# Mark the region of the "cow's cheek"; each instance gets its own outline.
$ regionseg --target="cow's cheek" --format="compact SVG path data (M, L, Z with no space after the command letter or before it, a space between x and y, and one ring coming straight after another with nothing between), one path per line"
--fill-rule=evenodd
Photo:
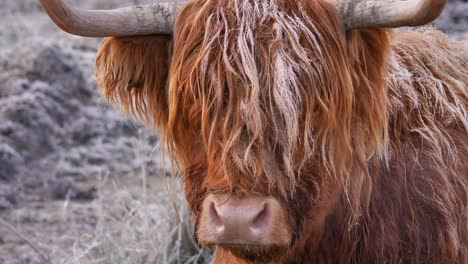
M311 251L320 243L325 227L327 217L333 212L333 210L337 205L342 189L337 182L329 178L323 180L319 185L319 195L317 195L313 201L309 201L309 203L303 201L298 203L303 206L295 209L302 213L296 214L300 219L296 219L299 224L297 232L298 236L292 251L294 255L298 253L297 251L305 253L304 250ZM311 190L310 186L308 189Z
M206 190L202 186L201 181L194 180L193 174L192 177L184 177L183 181L183 185L185 194L187 200L188 206L189 211L190 211L195 230L195 234L198 227L198 220L200 213L201 205L206 195Z

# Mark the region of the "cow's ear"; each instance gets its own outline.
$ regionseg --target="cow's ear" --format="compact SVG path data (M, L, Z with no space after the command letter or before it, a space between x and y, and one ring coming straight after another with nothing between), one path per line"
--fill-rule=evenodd
M101 86L104 97L113 102L118 104L125 113L132 113L138 118L148 123L152 123L156 125L163 123L167 120L167 80L169 65L169 48L171 41L170 37L166 36L137 36L135 37L113 37L105 39L99 49L96 60L96 75L98 84Z

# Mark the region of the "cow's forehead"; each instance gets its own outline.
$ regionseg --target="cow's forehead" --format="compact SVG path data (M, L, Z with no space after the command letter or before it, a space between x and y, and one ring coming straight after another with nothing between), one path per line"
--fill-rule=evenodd
M187 11L188 18L176 28L170 87L175 93L169 95L175 98L184 98L185 105L177 101L178 113L191 122L203 142L208 157L208 164L222 170L223 177L234 178L244 175L241 180L258 176L273 184L282 178L294 186L297 171L313 154L315 141L312 140L315 128L324 138L317 138L317 143L325 139L326 131L318 131L335 122L336 102L339 98L318 98L330 93L330 89L336 89L343 80L336 77L345 72L342 36L335 32L341 32L337 14L332 12L336 8L325 4L303 7L300 2L235 0L237 1L224 1L202 8L193 4ZM338 96L349 97L345 92ZM315 126L315 122L320 123L322 128Z

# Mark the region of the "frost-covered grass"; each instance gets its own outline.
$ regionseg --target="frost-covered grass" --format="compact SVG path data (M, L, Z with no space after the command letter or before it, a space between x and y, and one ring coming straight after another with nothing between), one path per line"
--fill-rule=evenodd
M42 201L9 212L7 218L18 234L10 232L9 236L16 236L16 239L5 238L7 244L12 241L16 241L12 252L2 252L2 243L0 243L0 252L4 258L0 257L0 262L7 264L34 263L43 263L84 264L91 263L114 264L118 263L133 264L199 264L210 263L212 253L198 247L193 237L193 230L184 195L178 182L168 177L161 178L154 176L148 177L143 165L140 174L132 177L114 178L106 175L89 184L97 186L97 198L91 201L73 201L69 199L62 201ZM0 223L0 234L5 234L5 231Z
M208 264L211 259L211 252L199 248L193 236L193 228L183 191L179 180L166 175L169 165L162 162L161 152L158 141L151 148L142 130L132 146L134 160L129 162L138 168L125 175L113 175L108 172L99 173L79 184L83 187L90 186L96 188L96 199L84 201L70 199L71 192L63 201L49 199L48 194L42 191L24 207L8 212L8 220L17 231L16 238L16 245L21 245L14 254L7 258L5 264L39 263L84 264L90 263L113 264ZM105 145L96 145L96 149L104 149ZM0 242L0 256L2 253L2 246ZM70 166L66 163L58 166ZM4 233L0 226L0 235ZM12 259L19 256L16 262ZM83 162L83 170L87 169ZM155 170L155 164L160 168ZM152 151L148 152L149 147Z
M55 258L61 263L79 264L84 263L98 263L157 264L161 263L174 264L199 264L208 263L211 259L211 253L198 247L193 237L193 228L183 191L181 190L180 181L174 178L165 176L165 169L160 171L162 176L155 176L149 177L147 168L148 160L161 158L152 155L161 151L157 145L149 156L144 154L145 141L139 141L140 145L135 147L135 156L142 164L139 171L131 179L132 185L118 180L110 180L108 176L100 177L97 182L98 188L98 198L91 203L96 220L95 225L86 232L79 232L80 224L74 225L74 219L68 208L68 202L65 200L63 207L65 219L69 218L74 235L72 247L68 247L69 255Z
M91 263L114 264L122 263L129 264L202 264L210 262L211 253L198 247L193 237L193 230L184 195L181 189L179 181L168 176L164 164L160 162L160 150L157 145L148 153L148 141L141 135L132 146L134 160L127 161L137 167L125 175L113 175L107 171L74 183L84 189L91 187L96 188L96 198L91 200L77 200L71 198L73 189L68 190L64 200L54 200L45 188L39 188L33 192L27 192L21 196L23 200L18 207L7 211L0 211L0 221L5 218L10 228L0 222L0 264L44 263L83 264ZM82 160L82 171L93 172ZM69 163L59 162L57 166L69 167ZM96 145L95 149L104 149L105 145ZM156 164L162 170L155 169ZM81 162L75 159L75 163Z
M70 218L70 229L76 236L71 239L72 245L62 249L66 254L57 254L61 251L56 250L55 262L60 263L80 264L85 263L125 263L132 264L155 263L208 263L211 255L197 246L192 236L192 229L183 196L179 190L172 201L167 193L152 194L143 189L138 194L123 187L118 187L114 185L115 191L101 193L100 198L93 202L93 207L96 219L96 225L84 233L79 231L81 224L74 223L73 217ZM177 204L177 213L173 206L173 202ZM65 203L64 208L67 217L67 207Z

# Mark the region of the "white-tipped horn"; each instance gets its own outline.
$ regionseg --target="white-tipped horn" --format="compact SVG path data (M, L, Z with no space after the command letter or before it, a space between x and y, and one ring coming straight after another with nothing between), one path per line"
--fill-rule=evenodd
M125 36L159 34L172 34L175 17L182 3L159 3L130 7L111 10L85 10L76 8L65 4L63 0L39 0L44 9L58 27L69 33L82 36L91 37Z
M338 0L338 5L340 10L344 25L346 29L367 28L393 28L405 26L417 26L426 24L434 20L440 15L444 8L447 0Z

